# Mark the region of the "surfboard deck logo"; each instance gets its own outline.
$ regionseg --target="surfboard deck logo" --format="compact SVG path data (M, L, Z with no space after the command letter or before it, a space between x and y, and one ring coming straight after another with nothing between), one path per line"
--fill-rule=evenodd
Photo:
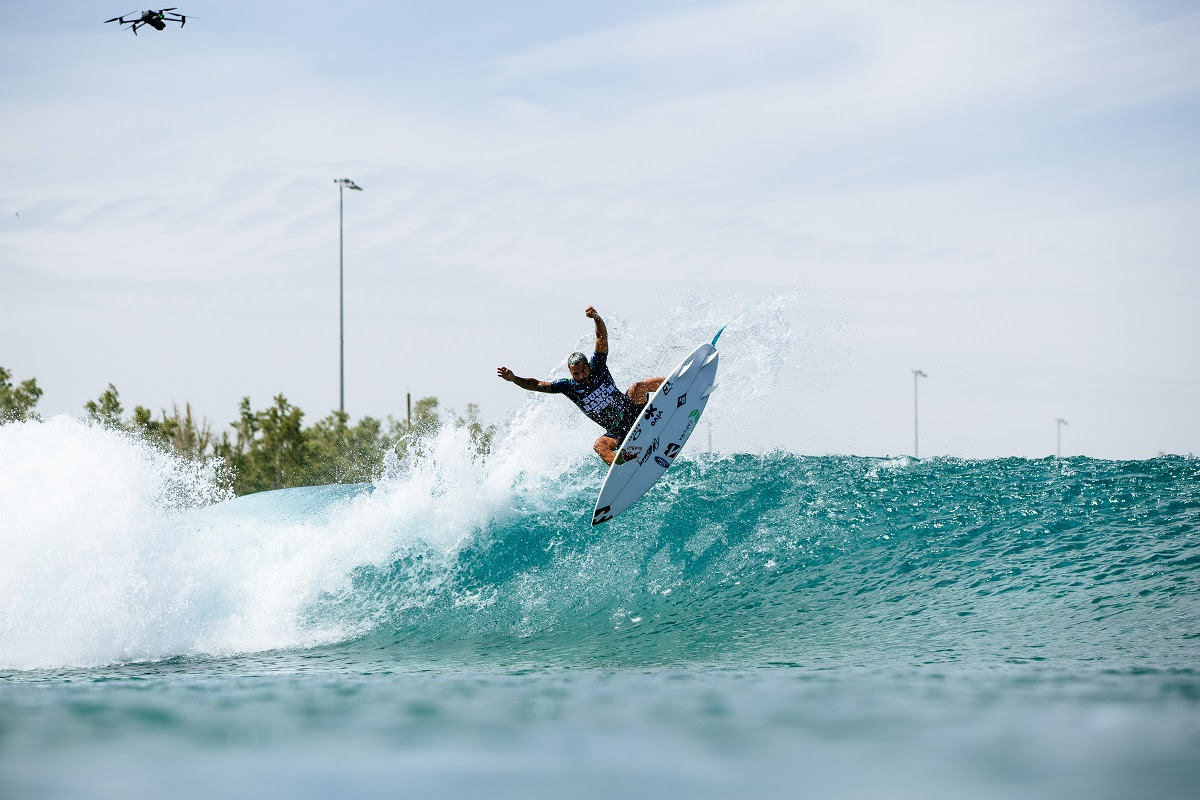
M712 343L701 344L679 364L648 400L638 419L622 443L602 485L591 523L596 525L610 520L627 509L650 490L671 465L694 431L712 392L716 388L715 379L719 358L715 346L718 332ZM653 437L648 443L644 437Z
M625 447L619 450L617 456L617 462L622 464L627 462L636 460L641 451L640 447L629 446L631 447Z

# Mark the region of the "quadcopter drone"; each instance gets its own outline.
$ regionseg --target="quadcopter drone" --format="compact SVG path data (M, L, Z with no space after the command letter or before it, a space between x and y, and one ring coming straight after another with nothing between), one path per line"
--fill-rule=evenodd
M139 12L135 11L105 21L105 23L118 22L120 26L131 25L135 36L139 26L149 25L157 30L164 30L167 22L177 22L183 27L187 19L186 15L175 13L178 8L166 8L168 9L142 11L138 17ZM129 20L125 17L135 17Z

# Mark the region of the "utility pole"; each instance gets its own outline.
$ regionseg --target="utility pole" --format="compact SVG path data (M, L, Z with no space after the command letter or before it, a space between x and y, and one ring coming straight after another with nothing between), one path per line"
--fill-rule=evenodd
M344 211L343 190L347 188L359 191L363 189L347 178L333 180L339 189L339 411L344 413L344 227L343 223Z
M1061 445L1061 434L1062 426L1069 424L1067 420L1063 418L1056 418L1056 429L1057 439L1056 456L1060 459L1062 450Z
M914 378L914 458L919 458L919 426L918 403L918 379L924 377L929 377L921 370L912 370Z

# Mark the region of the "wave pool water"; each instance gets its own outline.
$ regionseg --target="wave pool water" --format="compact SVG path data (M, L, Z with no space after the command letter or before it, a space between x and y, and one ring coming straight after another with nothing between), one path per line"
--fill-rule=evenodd
M114 796L132 793L324 795L330 785L367 796L397 793L511 796L790 795L798 785L811 794L911 796L1191 796L1200 777L1200 462L1179 457L1130 462L1069 459L968 461L691 453L635 509L597 529L588 523L602 467L545 419L519 419L490 459L473 459L462 432L446 429L417 461L396 465L376 484L292 489L229 500L206 473L116 433L59 418L0 427L0 789L61 796Z

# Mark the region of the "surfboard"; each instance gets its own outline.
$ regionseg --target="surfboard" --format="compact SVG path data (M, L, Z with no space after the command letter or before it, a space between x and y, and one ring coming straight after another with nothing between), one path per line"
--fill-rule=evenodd
M618 450L618 457L610 467L600 491L591 523L597 525L610 520L631 506L649 490L669 468L696 428L710 396L717 387L715 379L719 359L715 346L723 327L710 343L702 344L683 360L652 395Z

